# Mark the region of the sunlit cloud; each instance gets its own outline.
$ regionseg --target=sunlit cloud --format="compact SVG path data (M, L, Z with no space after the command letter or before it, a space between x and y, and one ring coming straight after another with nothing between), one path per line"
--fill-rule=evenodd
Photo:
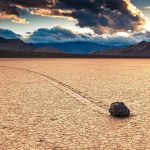
M143 29L144 29L146 22L146 20L143 13L142 14L142 10L141 12L137 7L132 4L130 0L125 0L127 4L127 8L131 13L133 16L138 17L140 18L138 22L135 22L135 27L137 28L135 28L137 31Z
M22 18L19 17L15 15L10 15L12 14L9 15L3 12L0 12L0 18L3 19L10 19L12 22L20 24L28 24L29 23L26 19Z
M141 11L132 4L130 0L113 0L113 2L109 0L82 0L78 1L74 0L35 0L29 0L31 1L24 0L18 1L20 0L12 0L8 1L4 0L0 0L0 10L1 14L5 14L4 16L0 15L0 19L9 19L13 21L15 23L20 23L25 24L29 22L25 20L25 19L21 17L23 11L29 12L31 15L35 15L39 16L48 17L63 18L71 20L76 20L75 22L78 26L82 27L86 27L92 29L95 33L99 34L108 33L122 32L130 30L135 31L142 31L145 26L145 20L144 16Z
M28 10L31 14L45 17L61 18L64 18L68 20L77 20L73 18L74 17L68 16L63 16L63 13L71 13L71 11L67 10L52 10L39 8L35 8L35 9Z
M35 43L54 43L73 42L81 41L86 42L91 42L98 43L106 45L116 45L114 46L129 45L134 44L144 40L149 41L150 41L150 32L148 31L134 32L129 31L127 32L119 32L111 34L109 34L105 33L101 35L89 32L84 33L78 32L74 32L73 30L69 30L58 26L49 29L43 28L37 30L33 32L28 34L28 37L24 38L25 41Z
M150 6L148 6L144 8L149 9L150 9Z
M150 31L150 21L147 19L145 26L144 25L145 30Z

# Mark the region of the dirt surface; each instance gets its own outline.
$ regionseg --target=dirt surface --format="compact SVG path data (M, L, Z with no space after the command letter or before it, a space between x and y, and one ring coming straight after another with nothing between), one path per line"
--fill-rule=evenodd
M0 143L0 150L149 150L150 148L150 110L150 59L0 59ZM109 105L115 101L124 101L131 111L131 117L122 119L118 119L111 117L108 113Z

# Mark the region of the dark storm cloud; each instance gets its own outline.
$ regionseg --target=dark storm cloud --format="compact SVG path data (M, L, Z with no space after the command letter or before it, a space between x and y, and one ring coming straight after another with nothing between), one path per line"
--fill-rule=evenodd
M13 32L9 30L4 29L0 29L0 37L2 37L8 39L18 39L22 37L20 35Z
M145 22L144 18L141 13L136 7L131 4L130 0L6 0L0 0L0 12L2 12L6 14L8 19L8 15L12 14L18 16L16 17L20 16L20 8L25 9L26 9L31 12L38 15L53 15L71 17L77 19L79 27L89 27L93 29L97 34L104 33L114 32L118 31L135 30L141 29Z
M46 0L0 0L0 12L5 12L6 14L15 15L19 16L21 14L20 11L19 7L26 8L39 8L43 7L44 8L49 4L51 4Z
M20 14L17 8L15 7L17 6L12 6L10 2L9 4L9 0L8 1L4 0L0 0L0 12L4 12L11 15L19 15Z
M89 27L93 29L96 33L103 32L128 30L134 30L138 28L136 27L142 26L144 23L144 18L143 18L141 13L137 8L133 6L129 0L82 0L78 1L72 0L57 0L57 7L63 9L69 9L73 11L70 15L77 19L79 22L78 24L82 27Z
M21 18L21 15L26 13L24 12L27 11L30 7L30 9L35 8L46 8L50 3L49 1L45 0L0 0L0 19L11 19L12 21L16 23L20 23L25 24L29 22L27 21L23 18Z

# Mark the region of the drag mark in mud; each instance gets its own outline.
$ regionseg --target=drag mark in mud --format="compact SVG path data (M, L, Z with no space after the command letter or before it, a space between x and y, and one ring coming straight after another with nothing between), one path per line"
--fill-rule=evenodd
M68 94L73 97L80 102L84 103L85 104L94 111L96 111L100 113L101 114L106 114L107 110L103 107L102 106L98 106L92 99L91 97L89 98L88 96L88 98L80 93L81 92L77 90L68 85L65 84L60 81L49 76L38 72L22 68L13 67L7 66L0 66L2 68L14 69L28 72L29 73L35 74L42 77L48 82L58 88L62 91Z

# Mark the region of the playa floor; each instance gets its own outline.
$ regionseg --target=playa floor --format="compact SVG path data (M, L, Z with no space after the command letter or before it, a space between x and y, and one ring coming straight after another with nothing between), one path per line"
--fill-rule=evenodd
M149 150L150 148L150 64L150 59L0 59L0 150ZM114 118L109 115L108 111L110 104L115 101L124 101L131 111L131 117L122 119Z

